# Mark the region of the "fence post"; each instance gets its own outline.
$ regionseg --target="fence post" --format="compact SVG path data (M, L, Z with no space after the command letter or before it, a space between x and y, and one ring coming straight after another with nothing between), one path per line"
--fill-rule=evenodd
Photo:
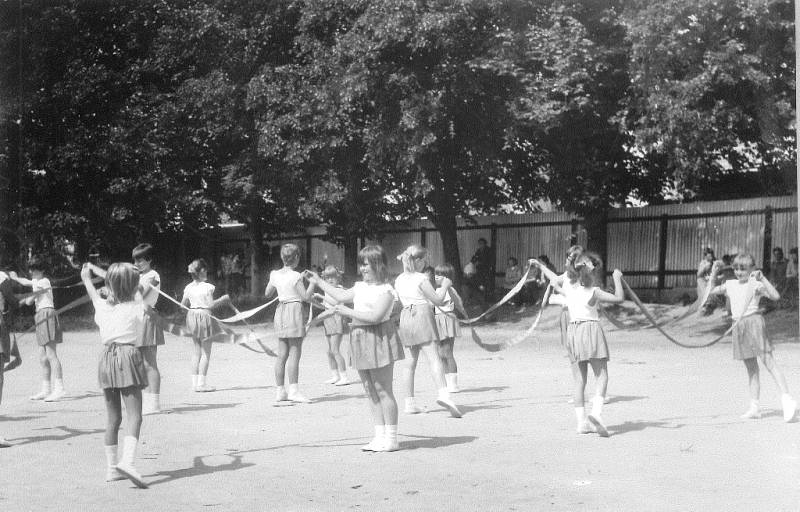
M306 268L310 268L312 264L312 236L307 234L306 239Z
M427 243L427 229L425 226L421 226L420 231L420 244L422 247L426 247Z
M491 255L492 253L490 274L491 278L491 288L493 294L494 292L496 273L497 251L497 225L493 222L491 225L490 237Z
M668 214L662 214L660 221L659 244L658 267L657 288L659 292L665 288L666 264L667 247L668 237Z
M770 266L772 246L772 236L773 214L771 206L767 205L764 211L764 226L763 251L762 255L763 259L763 269L766 274L770 271Z

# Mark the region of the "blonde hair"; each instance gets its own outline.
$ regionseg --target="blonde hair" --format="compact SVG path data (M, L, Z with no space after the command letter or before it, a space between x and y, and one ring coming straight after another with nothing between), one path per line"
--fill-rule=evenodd
M424 260L427 255L427 249L417 244L414 244L406 248L404 252L397 256L397 259L401 261L403 266L403 270L407 272L417 272L413 262L420 260Z
M288 243L281 246L280 255L282 261L285 266L291 266L292 264L296 265L299 261L300 255L300 248L296 244Z
M134 300L139 284L139 271L133 264L125 262L113 263L108 268L105 279L105 285L110 292L114 301L118 303L127 302Z
M342 272L333 265L327 265L320 275L324 279L335 278L337 283L341 283Z
M736 255L733 261L733 265L740 264L747 264L748 267L755 267L755 260L753 256L748 253L741 253Z

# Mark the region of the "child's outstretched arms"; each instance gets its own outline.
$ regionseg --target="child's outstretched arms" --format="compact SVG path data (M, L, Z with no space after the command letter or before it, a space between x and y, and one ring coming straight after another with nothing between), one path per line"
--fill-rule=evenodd
M319 275L309 270L306 270L303 275L309 280L311 284L317 286L336 301L343 303L352 302L353 300L354 293L352 289L345 289L334 286L319 277Z
M562 276L558 275L536 259L534 258L529 260L529 264L536 265L544 276L554 285L560 285L563 279Z

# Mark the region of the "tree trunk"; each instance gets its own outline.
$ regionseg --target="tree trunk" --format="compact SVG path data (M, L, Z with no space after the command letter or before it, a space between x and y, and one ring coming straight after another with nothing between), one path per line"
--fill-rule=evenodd
M437 215L431 217L434 225L439 232L441 239L443 248L444 262L451 264L454 269L454 283L456 288L460 290L462 282L462 268L460 260L460 254L457 235L457 223L455 215Z
M346 283L351 283L355 281L358 274L358 238L355 236L346 236L344 243L344 270Z
M602 258L604 269L604 278L606 272L610 271L607 265L607 260L608 250L607 243L608 209L603 210L588 212L584 215L584 223L587 233L587 250L597 253ZM605 286L605 278L601 285Z
M19 156L20 135L18 125L10 121L2 123L2 133L0 133L0 139L5 144L8 158L4 161L0 160L0 264L7 265L12 263L19 256L20 246L16 230L18 218L15 214L19 185L17 178L20 174L18 170L21 163Z
M263 266L265 260L263 236L263 228L259 219L255 218L251 218L247 228L250 242L251 256L251 273L250 293L255 296L263 294L264 286L261 279Z

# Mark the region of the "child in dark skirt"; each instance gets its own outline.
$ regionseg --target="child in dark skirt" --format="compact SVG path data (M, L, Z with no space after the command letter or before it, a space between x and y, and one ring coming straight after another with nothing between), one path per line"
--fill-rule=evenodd
M397 403L393 393L393 376L394 362L404 358L404 352L399 340L395 323L391 318L394 295L388 281L389 277L385 252L380 246L367 245L359 253L359 270L364 278L348 290L331 285L312 272L305 272L310 280L339 303L320 316L338 314L352 319L350 334L350 364L357 369L369 401L375 432L373 440L360 449L367 451L391 452L400 449L397 437L398 413ZM342 305L353 302L353 309Z
M100 297L92 282L93 271L90 264L85 264L81 272L81 278L95 309L95 321L99 328L101 341L103 345L98 367L98 385L103 389L107 413L107 422L104 441L107 464L106 481L128 478L140 488L148 488L146 483L133 465L142 421L142 390L148 383L143 357L139 349L144 330L144 304L135 298L139 287L139 271L131 263L112 263L105 273L105 285L109 293L107 300ZM126 414L126 433L121 459L117 460L118 433L122 420L122 401L124 401Z
M760 388L758 357L764 366L771 374L782 394L781 399L784 419L787 423L794 419L797 407L797 403L789 393L785 377L772 355L773 347L766 331L765 322L758 308L760 297L764 296L775 302L780 298L780 294L761 272L755 269L755 261L750 254L738 254L733 261L733 268L736 278L727 280L710 290L710 295L725 295L729 298L732 317L737 322L732 332L733 358L744 362L748 375L750 391L750 407L740 418L747 419L757 419L761 417L759 402ZM708 286L712 286L723 265L715 261Z
M36 338L40 351L39 358L42 371L42 379L40 392L30 397L31 400L43 400L47 402L57 401L65 396L62 366L57 353L56 345L62 343L63 335L58 315L55 310L52 288L49 279L44 275L46 266L44 260L39 257L33 257L27 265L31 273L31 279L20 278L14 273L10 274L11 279L24 286L31 287L33 292L41 292L24 300L26 304L35 304L35 326Z

